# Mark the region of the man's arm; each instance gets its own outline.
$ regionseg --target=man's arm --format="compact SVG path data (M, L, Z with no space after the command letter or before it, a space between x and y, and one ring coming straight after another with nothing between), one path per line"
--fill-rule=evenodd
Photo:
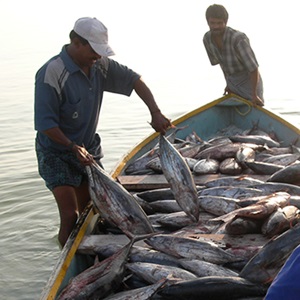
M91 164L93 160L93 158L84 147L78 145L66 137L59 127L56 127L43 131L43 133L56 143L64 146L75 154L78 159L82 164L87 165Z
M164 116L161 112L157 104L151 91L141 78L139 78L134 84L134 89L137 94L143 101L147 106L151 114L152 119L151 124L151 125L155 131L165 134L167 129L172 126L172 125L169 119Z
M262 100L258 95L257 92L257 88L259 80L259 72L258 68L256 69L250 73L251 82L252 90L252 100L254 105L256 105L263 106L264 104Z

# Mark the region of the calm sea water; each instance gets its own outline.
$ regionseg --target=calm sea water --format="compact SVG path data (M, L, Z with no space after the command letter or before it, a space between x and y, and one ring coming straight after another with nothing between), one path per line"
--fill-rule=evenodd
M133 0L89 1L84 7L80 1L53 1L47 5L42 1L7 1L0 11L1 44L0 53L0 140L1 144L0 153L1 160L0 171L0 270L0 290L2 299L38 299L59 255L59 250L55 240L59 225L57 208L51 194L45 187L38 174L34 149L33 108L34 75L38 68L48 59L59 52L63 44L68 43L68 35L76 19L83 16L94 16L102 20L109 29L110 43L117 54L115 59L141 73L153 92L163 112L171 119L221 96L224 88L224 80L219 67L210 67L202 42L202 36L207 30L204 14L207 7L212 2L192 0L184 1ZM299 64L297 49L291 44L298 32L298 17L294 8L296 1L273 1L271 5L256 1L229 1L223 1L229 12L229 25L247 33L257 56L264 81L266 106L298 126L300 125L298 92L299 82L298 76ZM145 106L134 93L130 98L111 94L106 94L98 131L102 137L105 156L103 162L106 169L110 171L123 155L143 138L152 133L149 114Z

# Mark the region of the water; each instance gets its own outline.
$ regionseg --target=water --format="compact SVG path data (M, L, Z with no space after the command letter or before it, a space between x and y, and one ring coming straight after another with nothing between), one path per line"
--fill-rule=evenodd
M219 67L210 66L202 42L202 36L208 29L204 18L205 10L212 2L204 0L173 1L167 0L134 0L88 1L85 7L80 1L52 1L46 4L42 1L5 1L0 12L1 44L0 53L0 139L1 143L0 190L0 227L2 233L0 239L0 290L2 299L38 299L59 255L59 250L55 241L59 224L57 208L51 194L45 187L38 174L34 149L33 106L34 75L38 68L48 59L59 52L63 44L68 43L68 35L76 19L83 16L95 16L102 20L109 29L110 43L117 55L113 58L141 73L153 92L163 112L171 119L221 96L224 88L224 80ZM293 41L298 34L298 21L296 1L284 1L263 2L258 0L242 1L227 0L222 2L229 11L229 25L247 33L257 56L264 81L266 106L299 126L298 76L299 64L297 49ZM106 169L111 170L123 155L143 138L152 133L149 114L145 106L134 93L130 98L106 93L98 130L102 137L105 156L103 162Z

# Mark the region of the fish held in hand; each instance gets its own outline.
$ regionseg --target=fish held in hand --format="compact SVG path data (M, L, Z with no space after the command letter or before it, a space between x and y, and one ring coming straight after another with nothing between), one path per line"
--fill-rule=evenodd
M119 228L130 238L136 235L148 234L154 232L154 230L146 214L136 200L124 187L114 180L102 169L98 165L94 164L90 166L85 166L88 174L89 186L89 190L91 198L95 207L99 212L102 217Z
M191 172L185 160L181 155L166 138L162 135L160 135L160 156L162 169L165 176L168 182L169 183L175 199L184 212L193 220L191 221L197 222L199 217L199 210L197 193L197 189Z

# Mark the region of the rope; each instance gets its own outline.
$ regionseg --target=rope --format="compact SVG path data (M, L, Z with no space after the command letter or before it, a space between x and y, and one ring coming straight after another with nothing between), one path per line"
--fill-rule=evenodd
M247 105L248 106L248 110L245 112L241 112L236 105L235 107L234 107L237 113L243 116L247 115L252 110L252 106L247 100L247 102L237 99L236 100L241 102Z

